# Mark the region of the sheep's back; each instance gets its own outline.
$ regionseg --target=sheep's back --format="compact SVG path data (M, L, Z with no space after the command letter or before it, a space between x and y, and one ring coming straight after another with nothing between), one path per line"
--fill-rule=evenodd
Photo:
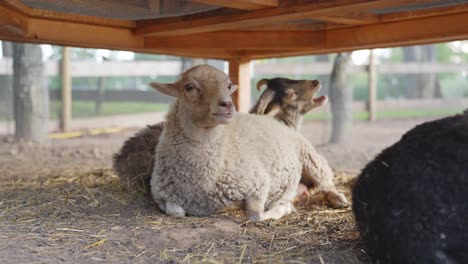
M468 114L460 115L422 124L406 133L399 142L385 150L364 168L357 181L353 191L353 209L360 232L368 252L374 260L383 263L450 263L454 260L460 263L468 263L468 248L466 244L468 237L466 218L468 214L468 204L465 199L468 195Z

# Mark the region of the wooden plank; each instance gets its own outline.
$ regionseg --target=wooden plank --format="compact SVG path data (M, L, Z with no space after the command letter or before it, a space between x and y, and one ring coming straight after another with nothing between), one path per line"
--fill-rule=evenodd
M413 19L418 18L422 18L434 16L438 16L452 14L463 13L468 12L468 3L464 4L459 4L451 6L443 7L428 9L408 11L404 11L395 13L384 14L380 15L381 22L387 22L405 20Z
M161 35L169 36L200 33L225 30L230 30L248 27L258 26L266 24L297 19L311 18L315 16L321 16L328 15L337 16L341 14L347 14L354 11L361 12L372 9L391 7L412 3L427 2L423 0L375 0L371 1L355 0L333 0L331 1L322 1L297 5L293 4L285 7L231 14L224 15L220 15L215 12L205 16L186 16L181 19L158 19L141 23L137 22L137 26L135 30L136 34L141 35Z
M21 36L25 34L28 30L28 22L27 17L19 13L0 5L0 31L4 34L15 36Z
M237 9L248 10L254 10L267 8L276 7L278 6L278 0L189 0L192 2L207 4L217 6Z
M147 37L145 40L145 47L152 49L170 49L174 48L197 49L221 49L234 50L255 49L259 50L264 49L271 50L280 49L278 50L291 49L306 49L312 47L319 47L325 41L323 32L296 32L272 31L268 32L244 31L225 31L221 32L213 32L200 34L181 36L171 36Z
M377 118L376 114L377 114L376 108L377 104L377 71L375 61L374 51L370 50L369 56L368 73L368 100L367 105L368 117L368 121L374 122Z
M344 15L340 16L312 16L313 20L318 20L326 22L330 22L339 24L354 25L360 25L367 24L376 23L380 21L380 19L379 15L375 15L366 13L360 13L362 14L351 16Z
M281 51L269 50L246 50L240 55L253 59L259 59L275 57L295 56L313 54L321 54L350 51L362 49L394 47L409 45L416 45L451 41L468 39L468 27L459 21L468 21L468 12L465 13L453 14L409 20L342 28L324 31L324 43L312 45L309 49L299 50L285 50ZM428 27L430 24L430 30L421 30Z
M233 101L236 107L236 110L239 112L247 113L251 106L251 83L250 64L250 60L243 58L229 60L229 75L233 83L239 86L238 90L232 94Z
M38 18L29 18L27 30L26 34L19 36L6 34L0 31L0 39L13 41L39 43L44 43L69 46L73 46L89 48L103 48L121 50L127 50L131 51L144 52L144 41L143 37L135 36L131 29L84 24L72 22L66 22L50 20Z
M62 106L61 110L60 123L60 128L62 132L68 132L70 129L72 114L72 88L70 70L70 62L69 47L62 47L61 71L62 89L61 98Z
M43 18L61 21L70 22L74 22L114 27L131 28L135 28L136 24L135 21L124 20L83 15L77 14L57 12L55 11L43 9L38 9L32 8L26 5L19 1L15 0L5 0L0 2L0 4L24 15L30 17L39 18Z

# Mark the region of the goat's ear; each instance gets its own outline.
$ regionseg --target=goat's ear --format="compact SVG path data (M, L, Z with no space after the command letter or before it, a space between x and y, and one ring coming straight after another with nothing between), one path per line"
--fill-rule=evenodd
M269 80L267 79L261 79L257 84L257 90L260 91L262 86L268 83Z
M286 90L286 93L289 98L294 101L295 100L297 99L297 92L293 89L290 88Z
M151 82L150 85L152 88L166 95L174 97L179 97L179 93L177 85L177 83L173 84L165 84L163 83Z

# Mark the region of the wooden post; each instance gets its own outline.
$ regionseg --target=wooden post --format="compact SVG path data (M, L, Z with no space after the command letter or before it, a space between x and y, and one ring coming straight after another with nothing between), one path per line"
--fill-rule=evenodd
M70 69L69 47L63 47L62 49L61 72L62 87L61 100L62 100L61 117L60 128L62 132L66 132L70 130L71 117L72 113L72 93Z
M374 53L373 50L370 50L369 58L368 73L368 101L367 105L368 117L368 121L372 121L370 122L376 121L377 117L376 115L377 93L377 71L375 63Z
M251 87L250 64L250 60L243 58L237 58L229 60L229 75L233 83L239 86L238 90L232 94L233 101L238 112L242 112L247 113L251 106Z

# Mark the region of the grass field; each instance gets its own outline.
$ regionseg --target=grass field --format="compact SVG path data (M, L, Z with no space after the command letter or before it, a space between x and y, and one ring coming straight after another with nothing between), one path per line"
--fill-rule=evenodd
M414 109L409 110L405 109L403 110L381 111L377 111L377 119L399 119L418 118L438 116L445 116L452 115L457 113L461 113L464 109L458 108L448 108L446 109L420 109L422 110ZM331 120L331 113L310 113L305 116L305 120ZM353 112L353 120L363 121L368 119L368 113L363 111Z
M89 117L100 116L107 116L121 114L141 113L150 112L163 112L168 110L168 104L160 103L131 102L105 102L102 107L102 111L99 115L95 111L95 102L91 101L74 101L72 105L72 117L75 118ZM51 104L51 118L55 120L59 115L61 105L59 101L52 101Z
M105 102L102 107L102 111L99 115L95 111L95 101L74 101L72 107L72 118L79 118L101 116L110 116L120 114L145 113L148 112L163 112L168 110L169 105L164 103L127 102ZM386 111L378 111L377 116L378 119L397 119L418 118L444 116L462 112L465 109L459 108L445 108L443 109L438 108L434 109L406 109ZM313 112L306 115L305 120L315 120L319 121L331 119L331 114L327 112ZM57 120L60 112L60 101L52 101L50 111L52 120ZM353 120L362 121L368 118L368 113L363 111L353 112ZM6 120L4 113L0 113L0 120Z

